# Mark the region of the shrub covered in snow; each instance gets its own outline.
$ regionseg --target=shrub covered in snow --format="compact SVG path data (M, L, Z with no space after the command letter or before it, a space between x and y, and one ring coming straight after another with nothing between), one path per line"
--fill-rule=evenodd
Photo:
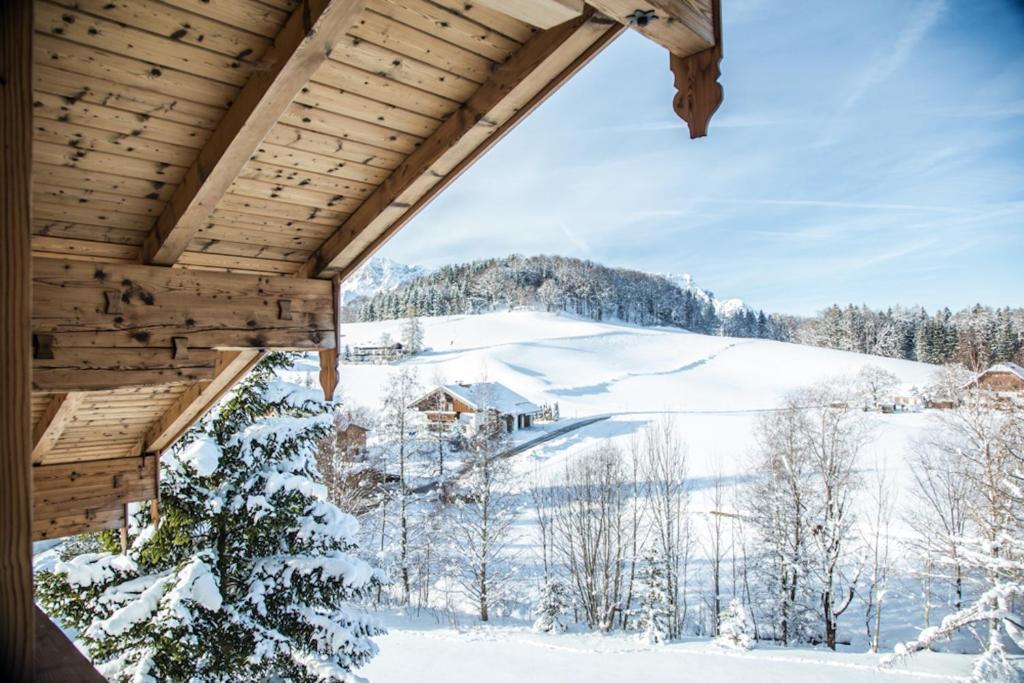
M39 576L38 595L46 609L70 627L76 628L94 663L112 681L227 681L279 679L295 681L353 680L352 670L369 660L378 650L370 638L382 630L343 603L362 596L379 581L376 570L353 554L358 523L328 501L314 464L315 449L330 423L330 407L307 390L275 380L275 370L288 363L286 357L273 353L241 384L216 417L195 430L184 445L162 459L160 523L150 525L146 509L137 515L143 524L126 554L90 553L68 559Z
M749 612L739 599L733 598L727 607L720 613L719 632L715 640L716 644L732 649L749 650L754 647L754 627Z
M537 618L533 626L534 632L555 633L562 633L567 629L562 620L568 606L568 594L566 588L560 581L553 579L545 584L536 612Z

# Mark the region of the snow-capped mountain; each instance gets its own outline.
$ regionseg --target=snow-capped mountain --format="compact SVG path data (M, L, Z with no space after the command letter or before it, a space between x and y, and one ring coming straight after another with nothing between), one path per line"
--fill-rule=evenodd
M428 270L420 266L414 266L399 263L384 257L374 256L341 284L342 306L360 297L371 296L378 292L392 290L404 283L417 277L428 274Z
M744 311L749 308L741 298L718 299L713 292L697 285L690 273L679 273L677 274L663 274L665 278L685 291L691 292L699 299L706 302L711 302L714 306L716 313L721 316L729 316L737 312Z

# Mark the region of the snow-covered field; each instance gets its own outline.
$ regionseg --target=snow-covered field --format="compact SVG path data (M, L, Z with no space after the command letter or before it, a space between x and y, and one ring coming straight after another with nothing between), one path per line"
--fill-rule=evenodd
M728 651L702 639L655 646L645 645L632 636L604 636L592 633L536 634L524 626L470 626L459 631L425 617L416 618L387 615L382 619L390 634L377 638L381 653L359 672L373 683L408 681L443 681L447 683L576 683L636 683L687 682L716 683L861 683L867 681L889 681L893 683L958 680L970 673L970 660L964 656L929 652L891 668L879 668L879 655L790 648L760 648L747 652Z
M524 475L538 469L556 471L568 460L610 438L623 444L649 422L667 415L677 423L689 450L689 472L696 488L715 475L743 479L753 447L752 429L759 414L777 407L784 393L826 379L853 375L866 366L878 366L896 375L903 383L924 386L934 381L935 366L894 359L765 340L705 336L671 328L645 328L583 320L528 310L469 316L422 318L426 351L401 363L416 368L424 389L441 382L489 380L502 383L537 404L558 402L562 418L610 415L610 419L558 438L517 457L515 465ZM874 438L865 453L865 467L877 464L904 478L906 447L932 419L928 413L873 414ZM381 403L385 382L395 366L347 364L341 369L342 400L375 408ZM383 332L400 339L402 320L345 325L343 343L352 346L377 342ZM310 361L309 373L316 374L315 361Z
M422 319L427 350L401 364L416 369L424 388L446 381L498 381L538 404L558 402L562 418L610 417L514 456L514 466L525 484L538 472L556 474L569 461L610 440L623 446L653 420L673 419L687 445L691 512L699 536L715 478L723 478L732 502L748 478L754 443L753 430L759 415L777 407L786 392L820 381L853 375L866 366L878 366L897 376L902 383L924 387L935 380L935 366L772 341L703 336L675 329L634 327L529 311ZM724 652L704 639L651 648L624 634L605 636L583 633L534 635L524 622L482 627L466 616L459 631L429 620L384 615L391 634L380 639L381 653L362 673L372 680L485 681L759 680L797 681L940 680L967 674L971 661L961 655L929 653L889 670L878 669L879 656L865 654L863 613L854 609L841 622L840 638L849 642L836 653L813 649L760 649L744 654ZM869 414L873 437L862 455L861 468L865 475L882 468L901 491L910 486L907 453L935 416L925 413ZM893 589L883 623L886 650L923 627L917 586L907 581ZM392 366L345 364L340 376L345 401L377 407ZM401 338L401 320L346 325L343 342L352 346L375 343L384 333ZM534 531L529 513L523 513L520 547L530 550ZM898 535L902 526L898 517L893 527Z

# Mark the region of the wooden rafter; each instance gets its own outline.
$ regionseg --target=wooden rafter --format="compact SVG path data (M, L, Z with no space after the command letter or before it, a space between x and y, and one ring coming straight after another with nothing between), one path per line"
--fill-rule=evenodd
M207 224L210 214L264 138L314 72L328 57L335 42L340 39L362 11L364 0L303 0L292 13L262 60L266 68L254 72L192 165L145 240L141 252L141 261L146 264L172 265L185 250L198 229Z
M216 370L211 380L191 384L185 391L165 412L153 425L146 436L144 450L148 452L159 453L169 447L193 424L212 408L224 393L253 367L263 355L261 351L248 350L242 351L222 352L218 354Z
M518 0L514 2L507 0L477 0L477 3L491 9L505 14L525 23L544 29L551 28L562 22L570 20L582 13L584 4L583 0Z
M85 398L85 394L81 392L71 392L53 394L45 411L37 421L33 429L33 440L32 461L34 465L43 461L47 453L56 445L74 413Z
M460 109L454 113L401 164L390 175L307 261L297 274L301 277L331 277L335 270L345 275L371 254L460 174L621 32L623 27L596 13L589 13L535 35L506 62L495 69L494 73Z
M588 3L611 18L632 28L669 50L672 54L682 57L707 49L715 44L711 0L588 0ZM637 16L638 11L650 18L646 20Z

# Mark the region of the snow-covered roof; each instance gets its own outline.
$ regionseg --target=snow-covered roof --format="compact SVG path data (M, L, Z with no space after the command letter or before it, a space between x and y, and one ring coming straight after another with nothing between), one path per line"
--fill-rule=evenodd
M444 385L441 389L462 401L476 410L491 408L503 414L526 414L540 412L540 407L500 383L494 382L479 382L470 384L461 383Z
M994 365L983 372L978 376L980 377L990 373L1011 373L1024 380L1024 367L1011 362L1007 362Z

